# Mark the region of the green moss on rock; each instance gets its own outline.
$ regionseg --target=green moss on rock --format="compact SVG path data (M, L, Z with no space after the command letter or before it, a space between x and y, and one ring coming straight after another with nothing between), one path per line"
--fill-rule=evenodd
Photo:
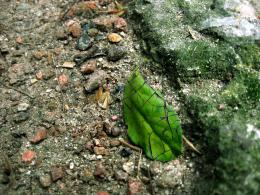
M218 85L212 85L212 82L204 81L203 84L196 84L191 87L190 94L186 95L186 103L191 114L197 122L200 128L204 130L205 140L207 147L209 153L217 155L212 159L215 166L216 178L214 185L214 192L218 194L259 194L260 190L259 180L260 176L260 155L258 151L260 151L260 78L260 73L251 68L246 65L236 65L235 78L226 86ZM220 110L219 105L224 105Z
M204 79L208 79L213 78L223 80L228 80L232 77L233 73L233 65L237 63L236 55L232 47L227 44L218 44L212 43L208 41L201 40L191 42L184 47L177 51L176 69L181 80L186 81L190 81L195 80L199 78Z
M243 63L244 64L246 64L257 70L260 70L260 47L257 45L253 43L246 43L235 47L235 49L238 55L240 56Z

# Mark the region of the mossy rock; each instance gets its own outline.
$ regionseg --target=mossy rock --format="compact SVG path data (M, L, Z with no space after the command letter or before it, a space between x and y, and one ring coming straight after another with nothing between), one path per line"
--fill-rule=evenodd
M207 147L208 155L215 166L215 172L214 193L221 194L259 194L260 190L259 180L260 176L260 156L259 152L260 146L260 87L260 73L246 65L237 65L235 71L235 78L227 85L221 84L217 81L205 81L201 84L192 84L190 93L186 95L186 103L191 115L197 122L200 129L204 130L205 140ZM219 105L224 105L221 110Z
M176 86L181 89L180 93L183 97L186 109L193 121L193 127L202 132L206 153L204 153L215 168L215 174L211 182L215 186L210 190L206 190L209 194L215 192L221 194L259 194L259 177L260 173L259 160L256 150L259 150L259 142L247 132L251 130L259 133L260 109L260 77L259 73L260 59L259 41L245 37L237 37L231 38L211 29L203 29L200 23L210 17L221 18L228 17L231 13L223 8L224 0L187 1L183 0L137 0L132 2L130 9L130 16L134 22L135 31L142 41L143 49L148 56L159 62L173 81L178 81ZM238 143L241 136L242 143Z
M199 41L194 41L187 44L182 48L176 52L176 68L178 75L182 81L191 81L201 79L209 79L213 78L223 80L229 80L233 75L234 65L238 62L236 58L236 53L235 55L234 49L227 44L218 44L203 40L197 40Z

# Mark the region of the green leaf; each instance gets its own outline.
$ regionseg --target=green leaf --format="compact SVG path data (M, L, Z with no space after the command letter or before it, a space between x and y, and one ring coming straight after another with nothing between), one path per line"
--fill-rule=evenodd
M160 93L156 91L147 84L138 70L135 70L128 80L124 90L124 118L128 128L128 135L132 142L138 146L142 147L147 157L154 160L167 161L174 159L182 153L182 131L179 119L173 108L168 105Z

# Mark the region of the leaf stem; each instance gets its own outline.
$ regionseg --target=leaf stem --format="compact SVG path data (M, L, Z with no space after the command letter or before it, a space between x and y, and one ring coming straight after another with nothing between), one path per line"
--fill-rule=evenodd
M183 134L183 140L191 149L199 154L201 154L201 152L188 140Z

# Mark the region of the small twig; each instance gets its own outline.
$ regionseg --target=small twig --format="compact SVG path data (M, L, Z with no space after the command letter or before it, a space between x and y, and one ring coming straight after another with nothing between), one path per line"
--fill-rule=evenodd
M8 86L4 84L3 85L3 86L9 89L15 90L16 91L27 96L32 99L34 99L36 98L27 93L16 88L9 86Z
M141 162L142 158L141 160L142 154L142 150L140 150L139 161L138 160L137 173L137 178L139 179L140 172Z
M188 140L183 134L183 141L193 150L199 154L201 154L200 151Z
M120 143L136 151L140 152L141 150L141 149L137 147L132 145L121 139L119 139Z

